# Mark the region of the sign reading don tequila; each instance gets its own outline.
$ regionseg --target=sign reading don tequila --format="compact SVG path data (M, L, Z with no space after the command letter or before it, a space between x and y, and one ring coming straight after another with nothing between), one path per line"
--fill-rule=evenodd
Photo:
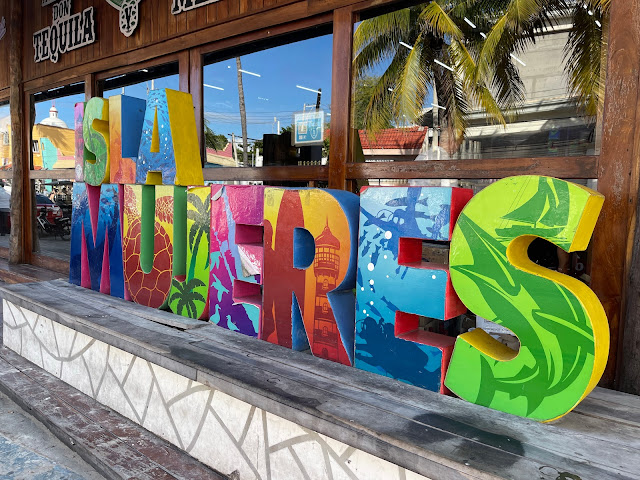
M190 10L217 2L218 0L172 0L172 5L171 10L174 15Z
M81 12L72 14L71 0L63 0L53 6L53 20L52 25L34 33L33 37L34 55L34 61L39 62L49 59L55 64L58 60L60 55L95 42L95 24L93 7L89 7Z

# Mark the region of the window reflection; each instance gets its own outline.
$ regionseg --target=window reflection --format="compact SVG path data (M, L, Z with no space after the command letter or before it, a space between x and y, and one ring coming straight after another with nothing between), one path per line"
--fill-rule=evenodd
M84 83L80 82L67 86L59 87L33 95L35 114L31 137L31 147L32 169L37 170L70 169L75 168L75 142L74 119L74 107L76 103L84 101Z
M326 165L328 161L331 93L332 37L325 29L313 31L314 38L288 38L279 40L280 45L256 44L246 47L245 52L233 52L239 56L213 54L205 56L205 65L203 73L204 111L204 135L206 151L206 167L258 167L272 165Z
M355 26L354 39L353 128L358 132L352 160L372 162L586 155L598 154L606 62L605 34L608 21L608 5L589 10L574 2L539 8L539 14L520 20L513 16L509 2L499 2L490 11L480 2L427 2L407 8L373 14Z
M32 183L35 194L35 224L34 252L59 260L68 262L70 258L70 232L72 212L72 202L73 180L37 179Z
M146 99L151 90L162 89L167 88L175 90L179 90L179 67L177 62L139 69L125 74L116 75L100 82L103 93L101 97L106 98L121 94L142 99Z
M10 106L8 102L0 102L0 135L1 139L0 148L0 170L10 170L12 161L11 154L11 129Z

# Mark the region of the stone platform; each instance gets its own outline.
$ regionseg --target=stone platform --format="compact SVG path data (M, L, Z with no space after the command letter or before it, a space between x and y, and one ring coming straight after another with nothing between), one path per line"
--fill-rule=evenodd
M325 361L219 328L213 325L149 309L58 281L0 288L4 301L4 343L10 349L93 398L182 449L219 472L239 479L421 479L491 479L495 478L555 480L568 479L633 479L640 473L640 398L597 388L573 413L553 424L540 424L400 383L395 380Z

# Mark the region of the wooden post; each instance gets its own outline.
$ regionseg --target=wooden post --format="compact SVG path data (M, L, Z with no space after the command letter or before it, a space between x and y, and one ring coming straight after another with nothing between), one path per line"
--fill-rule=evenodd
M340 189L346 189L346 164L350 158L350 117L352 78L353 36L353 12L352 7L344 7L334 10L333 31L332 95L330 132L331 136L329 162L329 188Z
M640 117L640 30L636 21L640 16L640 0L611 1L611 23L609 52L604 114L604 129L602 139L602 150L598 167L598 190L605 195L606 200L594 234L593 245L593 255L592 288L601 300L609 320L611 339L609 362L602 380L603 386L612 387L616 378L616 358L621 368L618 372L619 382L614 383L619 387L640 394L640 317L637 288L640 263L637 234L634 242L635 219L638 190L640 143L640 128L636 127ZM625 301L628 296L629 302L628 316L625 323ZM636 255L632 263L630 250L633 244ZM623 342L625 347L622 352L619 347Z
M98 92L98 87L96 82L96 78L95 74L91 73L86 75L84 80L85 84L85 101L89 101L92 97L101 96L103 92L102 91Z
M14 263L20 263L25 261L24 252L24 238L25 219L23 215L24 176L29 174L23 153L23 120L24 116L22 86L22 46L23 42L22 27L22 16L23 2L10 2L10 21L9 25L10 39L9 66L10 72L10 105L11 127L12 186L11 197L11 228L9 262Z
M203 94L203 64L201 52L194 50L189 50L189 93L191 93L193 99L196 119L196 125L198 132L198 138L201 149L202 166L206 165L207 159L204 131Z

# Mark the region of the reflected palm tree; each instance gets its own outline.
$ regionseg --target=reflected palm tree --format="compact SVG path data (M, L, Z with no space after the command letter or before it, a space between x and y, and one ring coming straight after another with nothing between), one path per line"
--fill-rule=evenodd
M565 48L565 70L569 80L569 93L574 95L587 114L593 116L601 111L604 94L604 73L610 0L589 0L579 3L571 0L437 0L362 21L354 33L354 70L356 80L375 74L371 97L365 110L363 122L367 130L374 133L390 123L400 126L418 122L430 91L442 109L439 113L443 127L456 148L463 139L471 110L482 109L490 121L505 125L510 116L524 99L524 85L519 75L515 56L525 51L560 18L569 16L574 21ZM376 75L383 68L383 74Z

